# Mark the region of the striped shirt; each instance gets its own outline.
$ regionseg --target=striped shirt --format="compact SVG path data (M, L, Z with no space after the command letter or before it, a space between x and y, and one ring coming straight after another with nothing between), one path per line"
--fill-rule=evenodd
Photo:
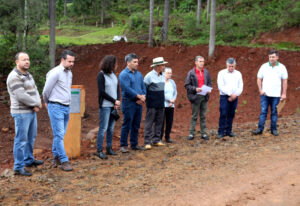
M147 91L146 96L146 106L149 108L164 108L164 95L165 79L164 75L160 74L159 74L154 70L153 70L147 74L144 79L144 82L146 86Z
M14 68L10 73L8 76L7 81L7 89L10 96L11 107L11 113L15 114L16 113L29 113L33 112L33 107L37 107L40 106L41 102L40 96L32 76L29 72L26 72L26 74L21 73L17 68Z

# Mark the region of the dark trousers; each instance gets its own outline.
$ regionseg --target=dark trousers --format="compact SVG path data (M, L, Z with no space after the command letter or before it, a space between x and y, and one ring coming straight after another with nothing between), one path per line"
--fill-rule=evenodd
M160 141L161 139L161 130L163 122L164 112L164 108L147 108L146 116L145 120L144 133L144 143L147 144L154 144Z
M238 102L238 98L237 98L233 101L232 102L228 101L229 96L227 95L220 95L220 110L219 127L218 134L221 135L226 135L232 132L232 125L235 114L235 111L237 107Z
M164 118L162 126L161 134L160 138L162 141L162 139L164 132L164 128L165 130L165 140L169 140L173 122L174 111L174 107L165 107Z
M195 128L197 121L198 117L198 113L200 117L200 123L201 133L202 135L207 134L206 119L206 114L208 102L205 96L201 95L198 95L198 103L192 103L192 110L191 125L189 131L190 134L194 136L195 134Z
M278 117L277 110L277 106L280 100L280 97L270 97L263 95L261 95L261 111L259 119L258 129L262 131L264 130L264 127L268 112L268 109L270 105L271 113L271 131L276 130L277 130L277 121Z
M124 102L123 100L122 107L123 117L123 121L121 131L120 145L123 146L128 146L128 135L130 131L130 142L131 148L137 147L138 143L138 131L140 127L140 125L142 114L142 106L137 104L134 102Z

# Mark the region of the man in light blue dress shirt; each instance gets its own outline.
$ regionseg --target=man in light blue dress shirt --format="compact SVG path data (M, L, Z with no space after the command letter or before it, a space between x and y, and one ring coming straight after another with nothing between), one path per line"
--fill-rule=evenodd
M43 98L45 103L45 107L47 108L50 120L53 133L53 146L52 144L53 159L54 167L61 163L61 169L64 171L69 171L73 170L65 151L64 146L64 137L67 129L69 118L70 111L71 95L72 75L71 68L74 66L75 56L73 52L69 50L64 50L61 56L61 63L56 67L52 69L48 72L46 78L46 82L43 91Z

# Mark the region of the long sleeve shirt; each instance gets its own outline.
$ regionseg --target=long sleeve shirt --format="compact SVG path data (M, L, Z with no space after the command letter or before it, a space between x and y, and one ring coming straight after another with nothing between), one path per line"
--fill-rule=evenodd
M45 103L48 103L49 101L56 102L66 105L70 105L71 101L71 92L72 78L72 74L71 70L70 70L65 69L61 64L49 71L46 76L46 82L43 91L43 98Z
M218 88L220 92L220 95L227 95L229 96L233 94L238 96L242 93L243 89L243 84L242 75L239 71L235 70L233 72L229 72L228 69L223 69L218 73L218 77L217 81L218 85Z
M120 74L119 77L119 81L122 92L121 91L122 97L122 102L125 103L128 101L137 101L137 95L146 95L146 88L144 83L142 74L138 71L136 70L130 71L130 69L126 67Z
M144 79L144 82L146 86L147 91L146 102L146 106L149 108L164 108L164 93L165 79L164 75L158 73L154 70L153 70L147 74Z
M33 78L31 74L28 72L26 74L22 74L17 68L14 68L10 73L8 76L7 81L7 89L9 93L10 97L11 107L10 105L11 111L11 113L29 113L33 112L33 107L37 107L40 106L41 102L40 96L36 86Z
M169 81L165 83L164 91L165 101L165 107L170 107L169 104L170 106L170 101L172 100L176 100L177 96L177 90L176 85L174 81L175 80L169 79ZM175 107L174 103L171 107Z

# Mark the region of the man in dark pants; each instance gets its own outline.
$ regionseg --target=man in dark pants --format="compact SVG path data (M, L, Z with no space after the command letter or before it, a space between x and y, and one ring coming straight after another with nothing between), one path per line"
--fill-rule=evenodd
M151 144L155 146L163 146L164 144L160 138L161 134L161 130L163 122L164 112L164 93L165 79L162 73L163 69L164 71L165 66L168 62L164 61L163 57L158 57L153 59L153 65L150 66L154 69L145 76L144 81L147 91L147 98L146 102L147 110L145 120L144 135L145 149L151 149Z
M286 99L287 84L288 74L285 66L277 61L279 57L277 50L271 50L269 53L269 61L261 66L258 72L257 77L257 83L261 99L261 111L259 119L259 122L257 130L253 131L254 135L262 134L267 116L269 105L271 109L271 132L274 136L278 136L277 127L277 106L280 100Z
M203 57L201 56L196 56L195 61L195 67L188 72L185 83L185 87L187 91L187 94L188 98L192 105L192 113L191 124L189 132L188 140L193 140L194 138L195 132L195 128L197 121L198 115L199 113L200 119L200 123L202 138L205 140L209 140L209 136L207 134L206 121L206 117L207 105L209 97L209 93L205 94L207 95L197 94L202 91L201 88L204 85L211 87L212 87L212 84L210 76L208 71L204 67L205 61Z
M123 121L121 131L121 136L120 140L121 152L125 153L129 152L128 149L128 135L130 131L130 145L132 150L143 150L143 147L138 146L138 132L140 125L142 114L142 106L146 100L146 89L143 81L143 77L141 73L137 71L138 63L138 57L132 53L125 56L125 60L127 67L120 73L119 78L120 85L122 92L122 102L121 107L123 114Z
M220 114L219 123L218 138L220 139L224 137L224 136L228 136L232 137L236 136L232 131L232 123L235 115L235 111L237 107L238 101L238 97L242 93L243 89L243 82L241 73L235 69L236 65L236 62L234 58L228 58L226 62L227 68L222 70L218 73L218 78L217 82L220 93Z

